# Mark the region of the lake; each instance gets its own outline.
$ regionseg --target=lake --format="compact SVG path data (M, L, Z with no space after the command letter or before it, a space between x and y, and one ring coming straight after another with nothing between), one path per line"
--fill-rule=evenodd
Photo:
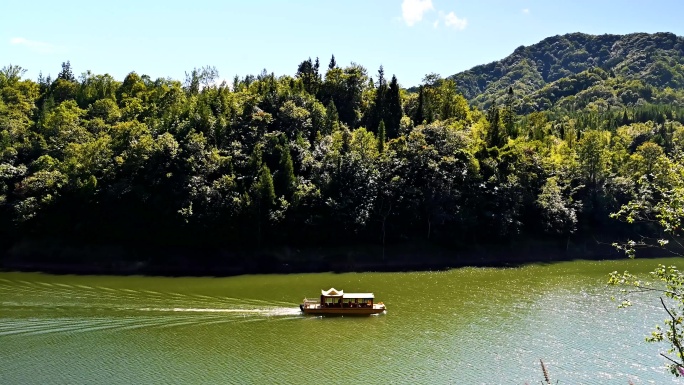
M664 359L658 355L668 347L644 342L652 327L666 318L654 294L632 296L633 308L619 310L610 297L619 294L616 288L606 286L607 274L613 270L650 271L657 263L676 264L680 259L644 260L578 261L509 268L466 268L435 272L259 275L218 278L187 278L50 275L35 273L0 273L0 384L467 384L538 384L543 378L538 360L543 359L554 383L566 384L652 384L676 383L664 368ZM301 315L297 305L305 296L316 297L330 286L350 292L371 292L388 307L386 314L367 317L318 317Z

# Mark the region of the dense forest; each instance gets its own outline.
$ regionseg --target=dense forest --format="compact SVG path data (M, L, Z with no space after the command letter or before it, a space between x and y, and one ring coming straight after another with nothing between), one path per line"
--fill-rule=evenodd
M578 110L586 108L626 107L641 103L668 104L683 98L684 74L681 55L684 50L684 38L669 33L616 35L591 35L576 33L567 35L550 37L529 47L522 46L503 60L475 67L470 70L451 76L465 97L480 108L487 108L494 102L503 103L507 89L512 86L521 97L519 112L526 113L558 107L564 110Z
M649 194L643 181L667 186L673 163L679 162L684 149L684 39L670 34L601 35L571 34L517 49L509 58L446 78L428 73L420 86L406 89L382 68L372 74L360 64L339 65L333 56L327 65L309 58L294 66L295 74L278 76L267 71L217 84L217 69L207 66L189 71L183 81L129 73L123 80L87 71L76 77L68 61L54 78L23 79L24 69L14 64L0 70L0 248L5 258L74 263L68 254L45 251L51 246L116 245L132 250L162 247L195 250L228 250L235 258L220 263L243 263L242 256L271 247L328 248L368 245L384 250L375 257L392 261L392 253L385 254L385 248L416 244L456 251L472 248L511 245L523 239L542 239L566 248L571 240L603 234L624 235L627 229L609 216L626 203ZM220 258L224 254L198 253L197 258Z

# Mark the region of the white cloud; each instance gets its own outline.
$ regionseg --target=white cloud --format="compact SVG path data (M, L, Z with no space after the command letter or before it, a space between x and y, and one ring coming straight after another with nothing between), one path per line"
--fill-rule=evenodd
M434 29L438 28L440 22L438 18L433 24L433 28L436 28Z
M530 10L526 8L522 10L522 13L525 14L529 14L530 12Z
M455 13L451 12L443 16L444 22L444 23L447 27L451 27L458 30L464 30L468 24L467 19L457 17Z
M403 0L401 7L402 9L402 15L403 19L408 26L412 26L422 20L423 16L426 12L434 10L434 7L431 0Z
M21 37L12 37L9 42L13 45L18 45L26 47L31 50L38 53L53 53L61 51L61 47L48 43L39 41L31 40Z

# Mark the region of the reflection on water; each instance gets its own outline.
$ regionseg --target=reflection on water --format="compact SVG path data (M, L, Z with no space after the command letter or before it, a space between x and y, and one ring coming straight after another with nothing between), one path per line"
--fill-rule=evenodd
M642 342L654 324L664 319L656 298L645 293L632 299L636 307L620 311L610 298L617 290L605 286L608 271L618 270L648 271L658 262L672 264L674 260L658 261L575 262L515 269L461 269L444 272L276 275L223 278L184 278L53 276L40 274L0 273L0 384L236 383L329 384L365 383L432 384L438 383L533 384L542 379L538 359L543 358L553 379L564 383L599 384L610 383L661 384L675 381L663 369L663 360L657 355L665 347ZM332 286L350 291L371 292L388 306L388 313L373 317L313 317L300 314L298 301Z

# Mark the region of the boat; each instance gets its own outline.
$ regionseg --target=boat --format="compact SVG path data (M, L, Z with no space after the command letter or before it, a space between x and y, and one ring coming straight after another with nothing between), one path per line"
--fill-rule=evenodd
M374 293L344 293L344 291L333 288L328 290L321 290L320 299L311 299L305 298L300 305L300 309L304 314L323 315L369 315L382 313L387 310L383 302L374 303Z

